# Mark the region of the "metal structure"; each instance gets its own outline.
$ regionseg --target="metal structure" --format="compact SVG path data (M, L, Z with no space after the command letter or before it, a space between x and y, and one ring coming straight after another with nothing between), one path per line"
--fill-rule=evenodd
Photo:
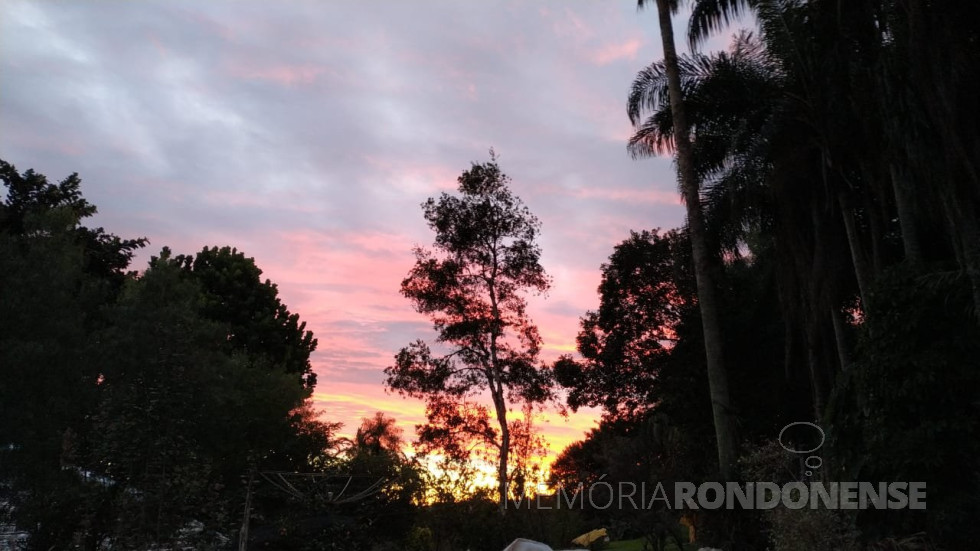
M379 478L367 486L351 494L347 493L355 478L375 478L371 477L322 473L307 473L268 471L259 473L263 478L278 489L300 500L316 499L331 504L341 504L361 500L380 491L386 481L384 478ZM306 493L299 489L302 481L311 489ZM330 479L335 479L339 482L331 484Z
M341 475L329 473L306 473L282 471L263 471L257 473L277 489L301 501L309 503L314 501L327 504L338 505L357 501L368 497L380 491L386 482L385 478L377 478L365 487L352 493L348 493L352 482L358 478L376 478L367 476ZM246 551L248 542L248 534L253 488L256 470L249 473L244 515L241 529L239 533L239 551ZM339 482L331 483L332 478ZM308 488L305 492L300 487Z

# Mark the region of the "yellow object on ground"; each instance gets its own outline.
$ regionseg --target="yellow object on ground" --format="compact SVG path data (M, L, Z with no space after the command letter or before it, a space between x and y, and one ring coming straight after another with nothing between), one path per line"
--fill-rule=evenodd
M695 520L692 514L689 518L689 516L686 514L680 518L680 524L688 528L689 543L694 543L696 539Z
M574 544L587 547L594 542L607 537L607 530L604 528L600 528L579 536L571 541Z

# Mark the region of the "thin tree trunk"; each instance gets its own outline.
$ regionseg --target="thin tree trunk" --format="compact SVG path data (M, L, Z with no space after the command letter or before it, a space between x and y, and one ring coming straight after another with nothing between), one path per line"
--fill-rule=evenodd
M807 357L815 417L814 421L819 422L823 413L827 389L824 379L825 369L823 360L830 355L827 350L829 342L824 338L820 321L826 299L826 280L828 276L827 259L828 242L825 236L826 218L822 216L816 203L811 203L811 217L813 229L813 255L807 285L806 306L804 310L805 333L807 350Z
M800 317L795 315L796 307L800 302L795 299L796 291L796 275L791 266L787 268L783 262L777 260L777 288L779 300L781 306L784 330L784 354L783 365L785 382L790 383L794 378L794 364L796 360L797 340L797 328L793 322ZM776 259L788 258L781 244L784 240L774 239Z
M246 551L248 544L251 507L252 497L252 490L254 481L254 477L256 469L254 463L249 466L249 472L242 525L240 530L238 547L239 551Z
M901 231L906 262L913 266L920 266L923 261L922 245L919 239L911 189L909 189L910 182L903 176L898 167L893 164L889 167L898 218Z
M784 372L784 379L788 384L792 379L792 375L791 368L794 356L793 353L795 342L795 334L789 321L784 321L784 358L783 362Z
M499 457L497 478L498 476L499 510L502 515L506 513L506 509L508 493L508 460L510 445L510 431L507 423L506 408L502 388L497 392L493 392L493 399L496 413L501 433L500 450Z
M864 197L864 202L870 229L871 257L871 274L875 279L881 274L883 267L885 261L883 257L882 237L885 233L882 220L883 216L868 190L865 190Z
M507 419L507 412L506 401L497 355L497 333L491 333L490 346L491 376L489 382L496 415L501 430L501 437L498 461L498 476L499 511L501 515L506 514L508 487L508 458L510 446L510 434ZM496 243L491 250L493 269L488 286L493 319L499 323L501 318L497 300L496 281L497 257Z
M949 229L951 242L957 262L966 275L970 284L975 317L980 321L980 229L977 222L977 212L969 202L959 203L947 190L942 196L942 209Z
M716 297L716 289L711 272L711 254L707 245L699 192L699 185L693 161L693 151L682 98L678 63L673 34L670 9L667 0L657 0L658 14L664 53L664 63L667 76L674 130L674 140L677 150L677 162L682 194L687 208L688 229L692 246L698 298L701 313L707 362L707 368L717 446L720 473L725 480L733 480L736 455L736 445L734 415L731 405L727 374L724 363L720 318Z
M848 243L862 302L862 308L865 312L869 312L869 291L871 278L868 263L861 242L854 214L854 209L849 192L838 193L838 199L843 219Z
M841 371L847 371L851 363L849 351L849 346L845 327L841 314L837 308L831 307L830 312L831 319L833 326L836 344Z
M956 213L959 218L957 225L963 252L963 266L970 282L974 306L974 314L980 321L980 227L978 227L976 210L968 203L958 208Z
M817 327L818 323L816 319L812 319L808 321L808 327L807 331L808 337L807 342L808 366L810 374L811 387L814 411L814 421L819 422L822 418L824 407L824 395L825 389L822 380L819 356L817 352L818 331Z

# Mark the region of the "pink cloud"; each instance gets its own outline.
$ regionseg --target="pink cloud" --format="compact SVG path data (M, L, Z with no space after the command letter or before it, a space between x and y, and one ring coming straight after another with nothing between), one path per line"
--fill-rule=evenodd
M677 192L652 189L613 187L593 187L577 185L566 185L542 184L535 190L535 194L552 196L559 195L585 200L597 200L633 203L668 205L682 205L681 198Z
M360 290L374 293L381 292L387 295L397 294L401 279L410 268L413 261L411 250L414 243L408 236L367 231L339 231L325 232L313 230L301 230L293 232L282 232L277 237L278 247L272 253L276 264L283 272L279 277L290 284L323 289L331 289L345 293Z
M680 195L674 192L650 189L636 189L624 188L618 189L601 187L603 188L579 188L570 192L574 197L585 199L603 199L633 203L637 202L653 204L674 205L681 205Z
M322 67L307 64L293 65L286 64L282 65L260 66L239 65L235 63L230 70L231 76L242 79L268 81L289 87L300 85L308 85L314 83L326 70Z
M383 173L382 183L386 184L386 189L397 189L400 193L422 197L435 192L455 190L457 186L457 181L460 171L458 167L441 164L417 162L409 160L396 160L380 155L363 154L361 158L373 168Z
M276 281L291 310L300 313L320 340L319 350L314 356L314 366L319 378L314 400L326 420L344 422L344 435L351 436L363 418L381 410L395 418L409 440L414 438L414 426L424 421L424 403L384 392L382 371L389 365L397 348L417 337L432 339L428 331L405 336L405 343L390 344L404 336L391 333L390 322L417 323L424 328L426 322L397 291L400 281L413 262L410 251L412 243L407 236L378 232L332 232L303 231L283 233L279 237L280 247L261 264L267 276ZM579 314L594 306L594 290L598 282L597 272L566 269L555 272L555 291L549 299L532 299L531 313L546 342L541 359L551 361L560 354L573 352ZM566 445L581 438L599 416L594 412L581 412L566 420L550 409L538 425L550 446L549 463ZM553 300L571 306L557 312L547 309Z
M593 63L602 66L623 59L635 60L639 51L644 42L636 37L625 42L606 44L597 51L593 52L592 57Z
M597 308L598 298L596 293L601 277L598 267L586 269L575 269L564 265L548 270L553 279L553 286L547 297L535 297L529 301L528 311L532 319L538 327L543 340L542 359L549 362L564 354L574 354L576 350L575 340L579 330L579 319L588 310Z
M424 422L424 404L413 400L403 400L396 396L388 395L376 385L338 382L334 383L324 382L319 385L313 397L315 408L323 410L323 418L327 420L343 420L344 426L341 433L347 436L352 436L362 418L371 417L376 411L381 411L396 419L397 425L405 429L405 436L411 439L414 435L414 425Z

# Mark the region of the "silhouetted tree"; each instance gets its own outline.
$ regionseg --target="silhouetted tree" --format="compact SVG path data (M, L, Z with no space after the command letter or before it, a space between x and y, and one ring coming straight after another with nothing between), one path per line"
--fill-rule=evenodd
M104 305L114 302L133 253L145 243L144 239L124 240L99 228L88 228L83 223L97 211L82 195L77 173L55 184L32 169L20 174L14 166L0 159L0 176L4 191L0 207L0 411L0 484L15 512L13 521L30 535L29 546L40 549L67 547L83 524L91 537L77 540L81 545L94 545L102 528L93 512L105 498L101 488L85 482L79 471L90 429L89 420L98 404L97 385L100 367L96 357L98 342L91 337L112 320L104 314Z
M600 300L599 309L587 312L580 322L582 327L577 338L577 348L584 358L578 362L567 356L556 362L554 369L557 381L569 390L568 405L574 409L584 406L602 406L609 417L640 417L657 402L653 389L664 359L677 339L676 329L686 311L696 306L688 240L678 231L654 232L631 233L630 238L616 246L608 262L602 265L602 279L598 289Z
M355 433L354 446L359 450L363 450L374 455L379 455L383 453L400 453L403 444L402 437L402 430L395 424L396 420L379 411L371 418L365 418Z
M132 548L162 544L205 545L215 529L227 533L240 517L243 491L239 477L257 466L287 470L325 467L337 425L318 421L308 402L313 382L308 358L317 341L279 301L274 284L260 281L255 263L232 249L206 249L197 257L173 258L166 247L142 275L124 271L144 239L126 240L82 224L97 210L82 197L77 174L53 185L32 170L22 174L0 160L5 193L0 208L0 397L0 489L13 508L13 521L29 532L29 548L99 548L107 542ZM191 521L201 521L207 529L197 536L179 533Z
M553 384L550 372L536 363L542 339L526 314L526 292L545 292L550 282L539 262L540 250L535 242L540 223L508 188L509 178L501 171L492 152L490 162L475 164L458 178L460 196L444 194L423 204L424 217L436 235L433 249L416 248L416 264L402 283L401 293L412 301L417 311L430 317L438 334L437 342L451 350L439 357L421 339L397 353L394 365L386 369L388 387L402 394L426 400L428 425L420 428L420 440L455 454L466 453L467 439L490 447L496 452L498 487L501 513L508 494L508 459L512 445L509 411L512 404L540 404L550 398ZM492 428L488 409L474 400L489 393L497 426Z
M204 295L200 305L202 315L223 325L227 331L227 338L223 346L230 353L243 353L254 356L262 356L274 367L298 375L310 391L317 382L309 359L318 342L297 315L290 312L279 298L277 286L268 279L261 280L262 271L252 259L232 247L206 247L194 256L178 255L174 260L189 275L199 283Z

